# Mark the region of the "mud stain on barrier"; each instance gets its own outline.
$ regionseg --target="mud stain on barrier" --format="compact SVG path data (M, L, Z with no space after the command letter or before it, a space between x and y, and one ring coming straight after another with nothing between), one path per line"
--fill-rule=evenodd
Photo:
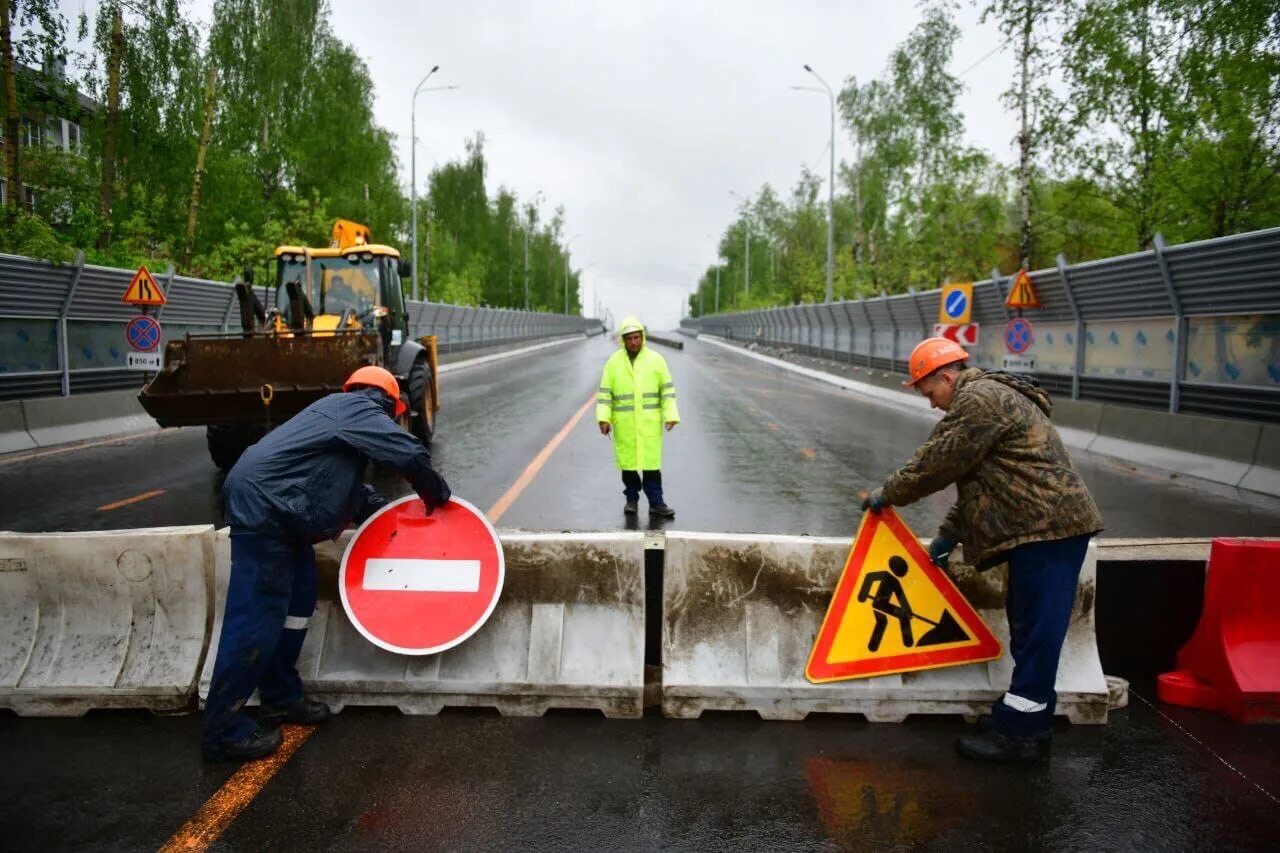
M505 578L501 600L534 604L545 603L608 602L640 605L643 594L643 551L639 544L628 544L625 550L615 550L592 543L568 541L504 542ZM339 601L338 583L339 569L345 541L327 542L316 545L319 600Z
M678 627L702 636L740 621L749 602L766 602L789 617L804 612L825 613L847 552L845 548L815 546L791 549L789 554L756 545L741 547L714 545L699 553L690 553L683 571L668 564L668 592L664 614L668 633L674 633ZM671 559L673 550L669 542L666 556Z

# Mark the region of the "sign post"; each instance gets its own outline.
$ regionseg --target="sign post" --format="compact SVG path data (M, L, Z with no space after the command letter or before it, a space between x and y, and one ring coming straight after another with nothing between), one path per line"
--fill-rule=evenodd
M480 628L495 609L505 578L504 551L493 527L476 507L456 497L427 517L420 497L411 495L388 504L363 523L352 538L342 558L339 574L339 590L343 606L354 627L370 642L386 650L406 655L426 655L444 651L463 642Z
M141 306L142 314L134 317L127 323L125 332L131 351L126 354L126 369L149 372L158 371L163 367L163 355L158 349L162 339L161 327L157 320L149 316L150 308L166 305L166 297L155 278L143 264L136 272L121 299L121 303Z

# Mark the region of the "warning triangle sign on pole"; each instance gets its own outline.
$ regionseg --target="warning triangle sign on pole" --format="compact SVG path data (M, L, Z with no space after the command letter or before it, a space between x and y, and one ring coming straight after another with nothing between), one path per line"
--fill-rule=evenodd
M931 560L909 528L893 510L886 508L878 514L866 512L810 655L805 674L808 681L819 683L930 669L993 660L1002 654L1000 642L947 576Z
M153 276L144 265L137 270L121 300L122 303L150 306L160 306L166 304L166 297Z
M1015 278L1008 296L1005 302L1006 307L1015 309L1032 308L1039 309L1041 305L1036 291L1026 270L1022 268Z

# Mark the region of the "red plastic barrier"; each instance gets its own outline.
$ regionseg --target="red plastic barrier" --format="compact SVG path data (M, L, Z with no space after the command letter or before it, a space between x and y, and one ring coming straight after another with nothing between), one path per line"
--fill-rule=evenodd
M1242 723L1280 723L1280 542L1236 539L1214 539L1207 568L1204 609L1194 635L1177 655L1177 670L1158 676L1157 698L1168 703L1223 712Z

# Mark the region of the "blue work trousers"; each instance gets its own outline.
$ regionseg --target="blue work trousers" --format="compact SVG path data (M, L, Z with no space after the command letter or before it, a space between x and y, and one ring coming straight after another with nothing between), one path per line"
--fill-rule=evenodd
M263 704L284 708L302 698L302 688L296 665L317 596L317 577L314 550L309 543L283 540L253 532L232 530L231 537L231 571L219 644L207 701L202 720L202 740L207 748L244 739L256 729L256 723L240 710L257 689Z
M630 470L622 470L622 476L625 497L628 502L637 502L642 487L650 506L660 506L664 504L661 470L645 470L641 472Z
M1015 665L1008 694L1046 707L1039 710L1018 711L1003 696L994 703L992 721L997 730L1010 735L1026 737L1046 733L1051 729L1056 703L1055 685L1060 655L1069 626L1079 578L1090 536L1083 535L1065 539L1024 544L1010 551L1006 609L1010 631L1010 651Z

